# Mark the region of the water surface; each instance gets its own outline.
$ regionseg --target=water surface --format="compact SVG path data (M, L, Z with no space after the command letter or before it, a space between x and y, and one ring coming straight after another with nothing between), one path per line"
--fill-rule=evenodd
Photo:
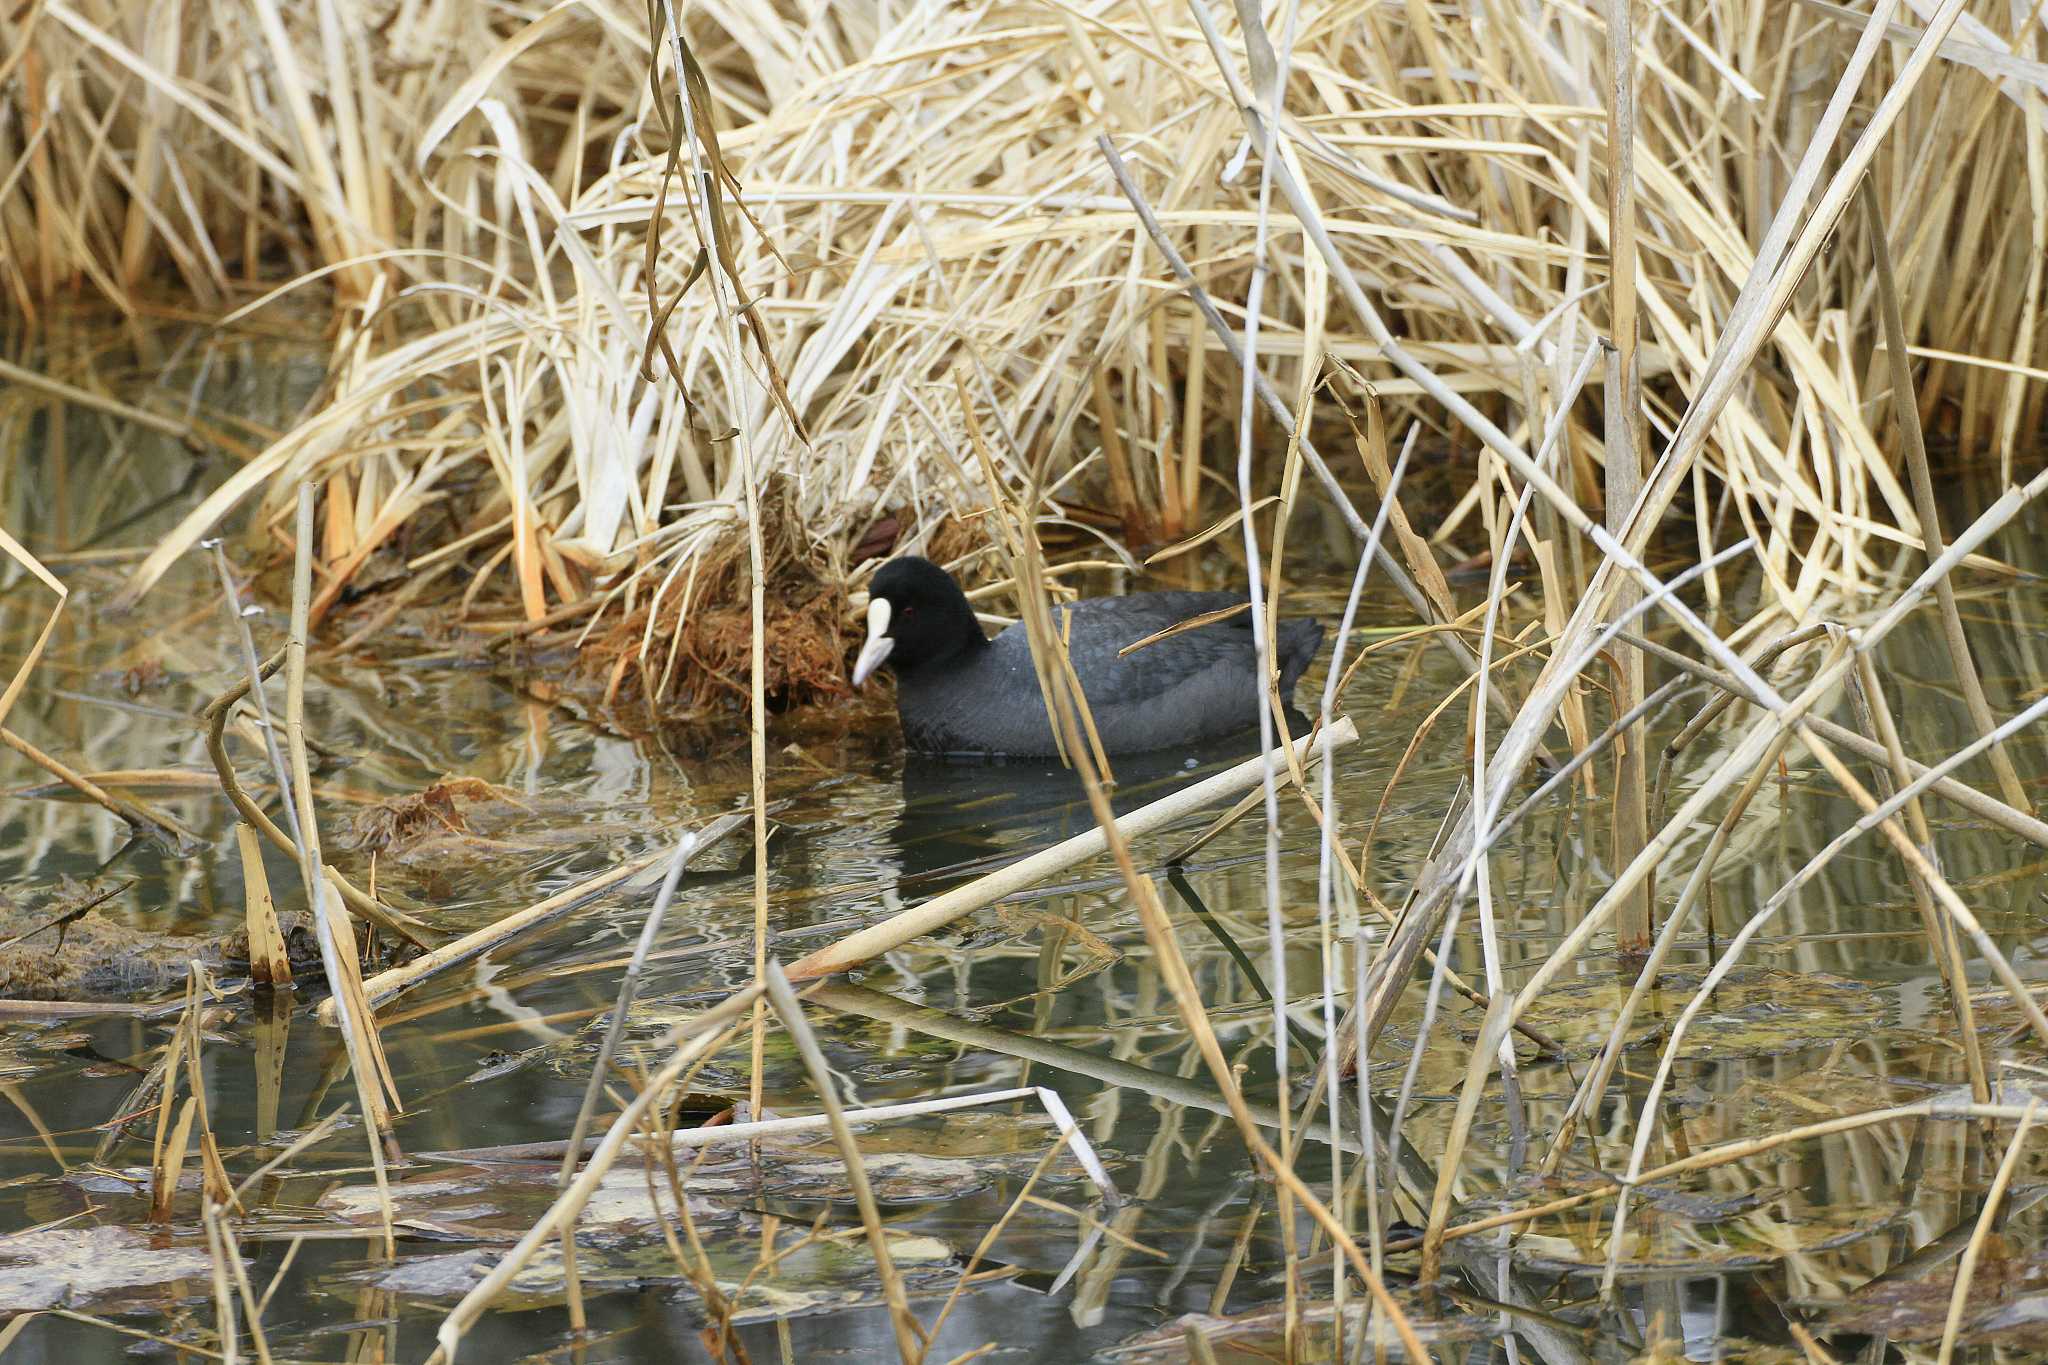
M983 1263L1011 1271L960 1296L929 1358L1186 1359L1173 1319L1275 1305L1284 1281L1273 1199L1221 1108L1113 867L1099 859L868 966L810 1009L845 1101L862 1106L1037 1085L1063 1097L1129 1202L1101 1211L1069 1158L1036 1187L1053 1205L1020 1213ZM91 886L120 888L93 916L149 934L218 935L239 922L244 876L195 715L241 668L211 562L193 555L127 614L112 605L136 556L234 466L167 440L14 395L0 471L0 520L63 575L72 597L9 726L88 774L154 773L129 787L200 836L196 852L167 849L10 759L0 809L0 889L25 914ZM1836 1322L1838 1346L1931 1353L1954 1264L2004 1145L1961 1123L1915 1121L1810 1140L1663 1186L1633 1209L1617 1305L1595 1303L1608 1205L1536 1221L1519 1239L1458 1242L1433 1331L1476 1359L1624 1359L1661 1338L1697 1359L1732 1358L1739 1340L1789 1345L1788 1320ZM436 926L466 930L562 890L736 807L748 788L742 711L719 737L623 738L548 700L550 663L463 662L460 636L406 613L357 648L315 651L308 727L337 756L316 782L329 855L352 878L372 876L366 812L454 775L502 789L437 837L375 853L376 884L422 904ZM1763 932L1699 1026L1666 1094L1648 1165L1738 1137L1967 1089L1959 1045L1899 859L1869 839L1846 852ZM1069 779L1031 767L905 767L885 705L860 698L853 722L779 721L771 751L768 907L783 960L1091 822ZM452 1167L420 1154L559 1139L569 1132L649 891L604 896L546 932L408 993L383 1010L383 1038L403 1099L401 1180L430 1181ZM1688 930L1607 1099L1547 1184L1533 1171L1626 986L1604 935L1561 979L1535 1021L1568 1044L1564 1059L1521 1057L1519 1116L1489 1092L1462 1165L1460 1219L1581 1189L1623 1169L1665 1030L1727 938L1856 810L1803 758L1766 785L1715 878L1711 935ZM506 1167L448 1206L422 1202L390 1265L348 1213L365 1154L354 1129L294 1161L239 1233L259 1293L291 1255L263 1324L279 1358L421 1360L454 1298L543 1205L547 1168ZM152 1117L106 1152L103 1137L166 1040L168 1021L109 1014L8 1022L0 1072L0 1231L144 1225ZM1280 801L1278 960L1268 946L1264 834L1255 818L1224 832L1162 889L1221 1043L1260 1104L1275 1099L1271 991L1291 1001L1293 1083L1312 1066L1324 1026L1317 828L1298 799ZM1469 763L1462 703L1410 744L1460 674L1437 649L1406 644L1374 654L1341 698L1362 736L1337 759L1338 827L1380 899L1399 904ZM1035 1100L872 1130L888 1225L904 1238L917 1306L928 1323L982 1234L1011 1204L1053 1137ZM274 1002L240 989L210 1022L203 1058L211 1129L237 1179L353 1096L336 1034L311 1017L312 990ZM136 401L283 424L320 378L312 351L168 329L94 349L96 371ZM743 986L753 972L751 856L742 837L709 852L686 876L626 1035L648 1061L667 1024ZM1605 813L1579 792L1536 811L1495 853L1504 985L1518 987L1597 898L1610 874ZM892 1333L858 1236L790 1262L742 1302L741 1339L754 1360L893 1359ZM590 1227L591 1335L572 1355L587 1362L706 1359L701 1305L651 1227ZM859 1230L825 1142L714 1158L699 1213L721 1277L743 1277L770 1226ZM1940 866L2024 975L2040 976L2044 851L1938 802L1929 807ZM2048 614L2038 580L1969 576L1962 605L1997 714L2041 695ZM1964 742L1967 724L1932 612L1922 612L1886 644L1882 675L1909 752L1940 756ZM1420 1222L1480 1014L1447 996L1417 1070L1398 1219ZM77 1300L79 1309L182 1342L211 1342L210 1285L190 1277ZM543 1283L470 1333L464 1359L570 1358L567 1312ZM9 1359L68 1363L163 1351L97 1325L43 1316L17 1339ZM2025 1095L2042 1059L1974 961L1994 1079ZM2025 1290L2040 1244L2040 1160L2029 1153L2009 1194L2010 1284ZM49 593L12 568L0 577L0 656L17 659L49 610ZM1323 526L1307 526L1300 603L1334 619L1350 574ZM1423 1013L1416 985L1369 1071L1386 1120ZM1131 806L1234 757L1212 750L1132 767L1118 802ZM764 1100L771 1112L816 1111L803 1066L779 1035L767 1048ZM692 1083L708 1103L746 1093L745 1045L718 1056ZM2048 571L2038 514L1990 547L2021 567ZM2010 747L2034 800L2044 792L2048 747L2032 733ZM194 1189L154 1242L203 1251ZM274 579L256 585L258 648L274 648L284 624ZM228 528L237 565L263 562L261 509ZM295 866L271 850L265 864L282 909L302 906ZM1705 842L1702 828L1665 865L1662 911ZM1674 804L1727 738L1712 733L1679 765ZM1138 845L1147 868L1207 823L1205 815ZM1653 718L1658 746L1706 699L1692 689ZM1717 628L1739 625L1756 589L1731 580ZM1363 621L1405 624L1406 606L1375 587ZM1482 980L1480 943L1468 919L1454 959ZM1298 1169L1327 1190L1328 1152L1309 1143ZM1985 1337L2024 1348L2034 1329L2018 1314ZM245 783L264 784L260 752L233 739ZM1964 517L1988 490L1958 479L1950 515ZM1328 1250L1316 1245L1305 1281L1328 1294ZM1918 561L1874 545L1884 570L1910 577ZM1098 1213L1111 1227L1070 1267ZM183 997L173 981L123 1000ZM342 611L329 643L368 617Z

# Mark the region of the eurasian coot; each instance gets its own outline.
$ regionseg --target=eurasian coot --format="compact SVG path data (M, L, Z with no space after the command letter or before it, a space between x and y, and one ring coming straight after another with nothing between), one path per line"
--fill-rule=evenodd
M852 677L858 687L885 661L897 678L898 709L906 745L919 753L1046 757L1057 752L1023 624L1012 625L993 639L986 638L961 588L943 568L920 557L899 557L882 566L871 581L867 636ZM1250 612L1196 627L1119 658L1123 647L1190 618L1245 603L1243 595L1220 592L1154 592L1079 601L1053 608L1054 625L1067 632L1070 657L1104 747L1113 756L1217 739L1257 725L1261 694ZM1322 625L1309 618L1279 623L1276 642L1281 697L1285 702L1322 643Z

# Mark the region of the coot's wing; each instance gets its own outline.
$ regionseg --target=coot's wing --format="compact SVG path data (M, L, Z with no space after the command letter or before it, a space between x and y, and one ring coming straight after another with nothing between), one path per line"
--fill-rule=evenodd
M1070 658L1087 698L1096 729L1110 753L1132 753L1198 743L1255 727L1262 700L1250 612L1191 628L1122 656L1122 648L1190 619L1245 603L1242 596L1232 593L1162 592L1092 600L1053 609L1053 625L1066 632ZM915 720L919 746L942 751L973 749L1014 754L1052 753L1050 727L1031 664L1027 635L1020 623L1001 633L967 673L910 690L899 684L899 702L908 736ZM1297 675L1307 660L1291 657L1299 634L1282 625L1282 676Z
M1126 654L1120 652L1127 646L1196 617L1246 604L1242 594L1182 591L1144 593L1114 598L1092 599L1068 608L1054 607L1054 625L1060 628L1063 615L1070 615L1069 654L1088 694L1131 704L1167 695L1191 678L1219 670L1256 678L1256 654L1249 608L1220 621L1187 629Z

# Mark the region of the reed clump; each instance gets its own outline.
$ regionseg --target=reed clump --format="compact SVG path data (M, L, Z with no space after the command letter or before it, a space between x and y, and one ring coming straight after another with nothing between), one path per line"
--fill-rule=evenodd
M320 486L323 591L342 592L367 560L421 517L463 565L444 591L514 603L529 621L598 598L621 618L659 622L676 583L712 567L744 512L743 429L766 475L784 479L804 563L857 579L856 545L881 518L899 519L908 545L939 519L992 505L951 387L958 369L990 432L993 476L1014 496L1040 466L1039 530L1081 542L1174 540L1214 523L1237 421L1239 375L1190 297L1198 289L1240 330L1260 221L1258 153L1243 117L1273 44L1206 2L1168 17L1134 1L1058 18L1035 6L916 4L888 25L867 9L690 11L672 41L605 7L447 19L469 60L415 64L426 14L344 15L324 33L315 7L257 7L212 32L191 13L151 40L113 6L32 7L12 98L40 143L0 200L15 253L5 287L32 300L76 274L130 297L105 262L220 257L227 219L258 239L244 258L335 290L340 322L322 401L238 473L137 571L137 593L240 501L260 497L273 525L299 482ZM1844 68L1864 24L1848 11L1747 1L1701 16L1660 9L1633 34L1632 150L1611 155L1600 19L1502 15L1481 31L1413 7L1303 6L1292 23L1283 98L1284 176L1263 220L1286 264L1257 317L1264 368L1278 392L1306 400L1337 361L1375 386L1392 425L1420 419L1452 451L1474 446L1349 303L1367 296L1412 356L1501 430L1524 440L1564 405L1574 336L1614 332L1612 165L1629 166L1634 219L1628 274L1645 438L1669 433L1715 364L1714 348L1788 185L1830 93L1805 73ZM1892 214L1905 328L1929 429L2010 464L2043 416L2040 240L2020 35L1999 14L1962 27L1905 93L1869 178ZM1845 232L1802 280L1678 499L1709 544L1750 532L1784 617L1863 592L1875 545L1918 528L1886 425L1888 376L1868 239ZM48 225L80 117L114 102L110 137L159 170L86 196L78 233ZM1480 454L1432 538L1453 561L1478 548L1507 506L1502 466ZM1557 442L1559 474L1595 505L1608 443L1599 371ZM243 24L304 86L242 89L218 43ZM1104 164L1105 132L1189 271L1174 275ZM1876 42L1863 88L1889 91L1913 50L1899 34ZM742 346L727 354L705 264L736 299ZM1341 413L1310 400L1303 434L1343 449ZM63 79L101 98L38 114L26 106ZM196 149L211 142L225 171L199 176ZM646 634L633 670L665 676ZM171 213L181 177L201 212ZM808 665L786 679L792 697L813 690Z
M379 282L420 282L440 273L418 267L449 244L438 219L463 205L440 201L425 180L401 172L416 159L431 114L495 59L497 92L521 109L525 159L565 193L575 184L594 141L616 134L618 114L634 102L633 36L609 9L589 14L591 22L542 21L479 7L283 3L130 5L114 0L61 0L0 11L0 239L0 293L32 320L67 296L97 297L130 314L152 307L151 291L172 282L184 298L215 314L296 273L323 271L344 308L371 299Z

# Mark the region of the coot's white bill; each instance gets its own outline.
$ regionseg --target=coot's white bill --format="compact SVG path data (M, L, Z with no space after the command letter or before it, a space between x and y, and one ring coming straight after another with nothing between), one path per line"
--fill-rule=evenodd
M871 600L867 612L868 633L853 670L851 680L854 686L860 687L889 656L896 642L888 633L891 621L892 605L886 598L876 597Z

